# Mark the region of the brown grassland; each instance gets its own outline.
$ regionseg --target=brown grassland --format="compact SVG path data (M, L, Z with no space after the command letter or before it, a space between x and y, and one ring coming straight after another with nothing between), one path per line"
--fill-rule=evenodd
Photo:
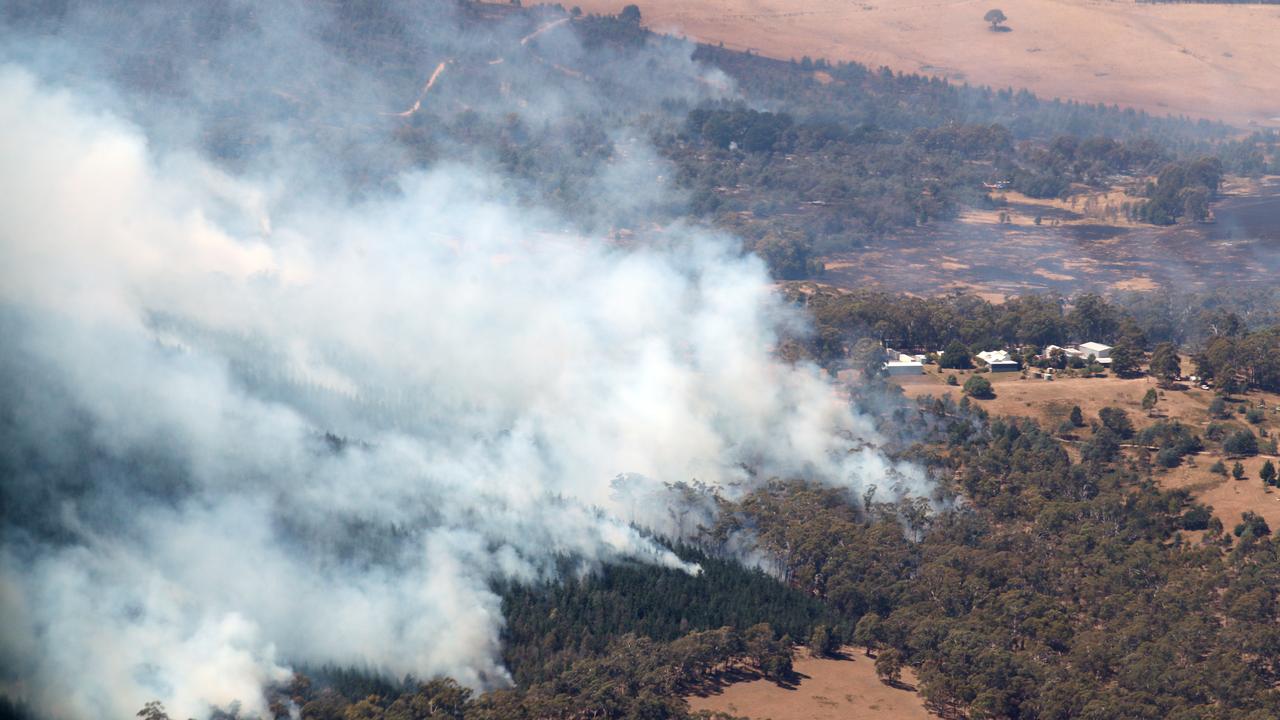
M1237 125L1280 126L1280 54L1275 51L1280 34L1280 6L1197 3L1155 4L1118 0L1023 0L1017 3L982 0L640 0L644 21L651 28L783 59L808 57L855 61L905 71L945 76L957 82L1029 89L1041 95L1141 108L1159 115L1169 114L1218 119ZM582 0L576 3L589 12L615 12L633 0ZM990 8L1003 8L1009 32L992 32L982 18Z
M834 720L848 718L878 717L905 720L925 720L936 717L925 709L922 698L914 691L915 676L909 667L904 669L901 684L895 687L881 681L874 671L874 659L851 647L845 647L842 659L815 658L804 648L799 648L793 665L800 680L793 686L784 686L762 678L729 685L712 694L687 698L693 711L708 710L748 717L754 720Z
M1157 386L1151 377L1124 379L1113 377L1065 378L1049 381L1023 377L1020 373L984 374L992 383L997 397L977 402L993 416L1029 416L1051 431L1066 419L1073 405L1079 405L1087 422L1096 419L1102 407L1119 407L1128 413L1138 431L1161 419L1175 419L1193 427L1202 435L1210 420L1208 409L1215 393L1197 388L1157 391L1161 394L1153 415L1141 409L1141 401L1147 390ZM1178 469L1154 471L1157 482L1168 488L1189 488L1198 500L1212 507L1228 531L1239 521L1243 512L1249 509L1263 516L1272 527L1280 527L1280 492L1264 487L1257 475L1266 455L1241 460L1247 474L1239 481L1212 473L1209 469L1218 459L1230 467L1234 460L1225 457L1212 442L1205 452L1187 459ZM910 397L951 395L957 402L960 397L959 387L945 385L945 376L957 371L944 371L929 365L926 375L891 379ZM1267 409L1265 420L1253 430L1265 429L1271 436L1280 431L1280 394L1252 391L1246 395L1235 397L1231 407L1263 404ZM1244 418L1236 412L1231 422L1246 426ZM1080 439L1087 439L1090 430L1086 427L1077 432ZM1190 372L1191 366L1184 358L1184 371ZM956 379L962 385L967 372ZM1129 456L1137 456L1136 448L1128 451Z

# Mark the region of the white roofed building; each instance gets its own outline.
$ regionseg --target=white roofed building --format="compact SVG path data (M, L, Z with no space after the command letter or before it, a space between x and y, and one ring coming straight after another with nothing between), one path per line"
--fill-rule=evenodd
M1110 359L1110 355L1112 347L1107 345L1095 342L1086 342L1077 346L1077 350L1085 357L1092 355L1100 361L1104 359Z
M1008 372L1020 370L1020 364L1010 356L1007 350L991 350L977 353L976 357L980 359L987 364L991 372Z

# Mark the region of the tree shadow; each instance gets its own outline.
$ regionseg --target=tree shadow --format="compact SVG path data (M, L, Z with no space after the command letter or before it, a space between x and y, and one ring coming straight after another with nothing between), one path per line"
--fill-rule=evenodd
M802 681L810 678L810 676L793 670L779 678L769 678L756 669L743 666L735 666L707 677L696 683L691 684L686 687L687 693L701 697L706 697L723 694L726 688L735 684L760 680L769 680L779 687L786 690L797 690Z
M998 26L994 26L990 28L992 32L1005 33L1012 32L1012 28L1004 25L1000 25Z
M722 694L726 687L742 682L749 682L761 679L765 677L759 671L743 666L735 666L705 678L687 688L692 694L701 697L705 697Z
M895 689L916 693L917 689L915 685L905 682L900 679L894 680L882 679L880 680L886 685Z
M773 680L777 686L787 690L796 690L802 681L811 677L808 675L792 670L783 677Z

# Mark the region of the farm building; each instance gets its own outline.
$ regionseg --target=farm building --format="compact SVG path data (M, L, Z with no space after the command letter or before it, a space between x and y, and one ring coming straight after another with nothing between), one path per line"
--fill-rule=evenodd
M985 362L992 372L1008 372L1021 370L1018 362L1012 358L1006 350L994 350L977 353L976 357Z
M1099 363L1105 365L1110 364L1111 360L1110 355L1112 347L1107 345L1095 342L1086 342L1077 346L1076 349L1086 359L1091 355L1095 357Z
M1078 358L1085 360L1092 356L1100 364L1105 366L1111 363L1110 355L1112 347L1101 343L1093 342L1086 342L1075 346L1065 347L1050 345L1044 349L1042 357L1049 358L1055 350L1061 350L1069 358Z
M885 374L890 376L919 375L924 374L923 356L915 356L899 353L891 349L886 349L886 361L883 367Z

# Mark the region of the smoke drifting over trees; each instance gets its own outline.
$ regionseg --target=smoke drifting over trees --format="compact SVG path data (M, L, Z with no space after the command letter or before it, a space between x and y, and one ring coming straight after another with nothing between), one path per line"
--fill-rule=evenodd
M448 5L405 14L342 16L349 10L227 2L184 13L163 4L107 11L77 6L10 19L0 71L0 332L3 549L0 553L0 688L55 718L124 717L154 698L182 718L236 702L248 713L260 712L262 686L285 679L295 662L355 664L400 676L446 674L477 688L509 682L498 651L501 609L491 583L545 581L569 558L581 569L624 557L697 571L633 528L632 522L675 535L664 483L699 479L733 496L762 476L803 475L858 491L871 482L900 493L925 491L923 478L874 450L875 430L838 398L816 368L781 364L771 354L780 331L797 332L801 322L771 291L764 265L726 237L677 224L643 247L623 249L579 232L671 202L660 179L671 171L638 141L626 153L577 158L595 169L581 199L551 209L531 202L522 179L485 151L447 145L423 164L400 140L421 127L379 115L407 107L441 57L502 58L520 93L483 98L456 83L448 103L558 128L611 120L605 96L552 84L560 59L598 52L599 85L640 105L726 90L721 78L617 87L620 60L554 31L538 36L536 57L515 50L528 28L500 25L481 34ZM348 23L398 21L410 47L435 50L402 78L376 62L379 50L334 41ZM684 53L651 50L653 66L690 65Z

